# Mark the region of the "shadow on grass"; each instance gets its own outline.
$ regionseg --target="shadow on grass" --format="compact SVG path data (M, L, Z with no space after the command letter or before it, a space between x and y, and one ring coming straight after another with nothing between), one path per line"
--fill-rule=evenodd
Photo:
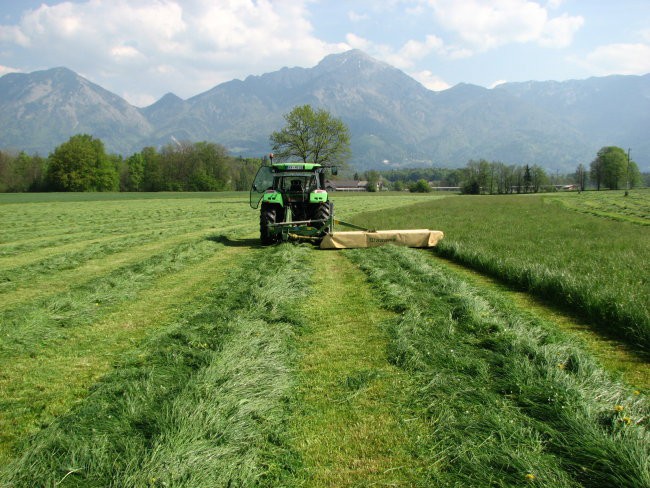
M225 235L221 234L217 234L206 237L207 240L218 243L222 244L229 247L245 247L253 249L257 249L261 248L266 247L261 245L259 238L247 238L235 239Z

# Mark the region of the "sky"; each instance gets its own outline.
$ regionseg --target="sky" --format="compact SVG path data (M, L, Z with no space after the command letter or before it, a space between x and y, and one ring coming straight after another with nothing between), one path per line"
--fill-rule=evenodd
M324 56L357 48L404 71L430 89L440 91L462 82L491 88L503 82L582 79L597 75L650 73L650 0L201 0L78 0L66 1L0 0L0 76L12 72L29 72L64 66L139 106L148 106L170 91L185 99L228 81L275 71L285 67L314 67Z

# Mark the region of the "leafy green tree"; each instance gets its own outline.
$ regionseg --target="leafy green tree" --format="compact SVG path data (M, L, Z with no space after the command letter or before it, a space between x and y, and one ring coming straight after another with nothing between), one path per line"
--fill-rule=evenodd
M136 153L126 159L126 169L123 187L125 191L141 191L143 187L145 172L145 160L142 153Z
M144 161L143 176L142 189L145 191L160 191L164 190L164 185L162 171L161 160L160 156L154 147L144 147L140 153Z
M314 110L309 104L295 107L292 111L285 115L286 126L282 129L271 134L270 140L274 154L279 161L298 159L304 162L316 163L326 165L345 165L350 153L350 135L347 126L338 118L332 117L329 112L323 109Z
M367 181L367 186L366 188L368 192L376 192L378 188L379 183L381 179L381 176L379 172L375 170L371 170L366 172L365 176Z
M395 180L392 186L392 190L397 191L403 191L405 187L403 181L401 180Z
M632 159L629 163L629 167L627 170L627 177L629 178L629 182L630 188L634 188L643 185L643 179L640 171L636 163Z
M71 137L68 141L57 147L48 159L47 179L52 190L59 191L116 191L119 187L119 176L116 162L107 156L102 141L87 134L80 134Z
M482 158L481 160L470 160L465 168L465 176L461 191L464 193L478 194L489 189L490 171L490 163Z
M524 193L528 193L531 189L532 185L532 177L530 165L526 164L523 170L523 179Z
M532 191L536 193L540 191L543 186L548 184L549 180L545 170L541 167L537 165L533 165L531 169L531 185Z
M250 189L257 172L262 163L262 159L250 158L244 158L240 157L231 164L231 173L232 189L238 191L246 191Z
M627 154L622 148L614 146L606 146L599 150L596 157L591 163L590 172L591 178L599 191L601 186L611 189L619 189L620 186L625 184L625 180L627 172Z
M409 191L413 193L427 193L431 192L431 188L428 182L424 179L420 179L409 187Z

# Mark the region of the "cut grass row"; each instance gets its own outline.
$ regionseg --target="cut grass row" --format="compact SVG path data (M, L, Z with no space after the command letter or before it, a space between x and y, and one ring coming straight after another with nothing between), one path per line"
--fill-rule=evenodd
M650 278L647 257L650 253L650 228L575 212L540 196L465 196L447 198L400 209L358 215L355 220L377 228L425 227L443 230L446 236L437 249L441 255L495 277L581 315L601 327L604 332L627 341L634 347L646 351L650 349Z
M528 482L541 486L565 487L592 486L638 487L650 485L650 436L647 429L650 410L644 397L609 379L602 369L574 343L549 324L519 311L500 296L475 289L445 269L433 266L421 253L402 248L385 247L349 252L350 256L367 274L386 307L400 315L391 324L391 359L416 379L407 400L431 425L430 440L420 448L431 453L430 471L438 486L518 486Z
M162 231L175 228L184 228L188 230L208 224L219 225L238 218L236 211L240 205L226 200L213 203L209 200L175 200L151 200L128 202L87 202L82 205L65 202L22 206L17 204L0 206L0 214L5 225L0 235L0 255L9 255L55 245L59 242L85 240L103 236L126 234L135 230Z
M650 392L650 366L643 356L623 342L594 332L593 327L585 320L575 315L565 313L550 303L523 291L514 289L495 278L483 274L432 253L429 258L448 267L461 277L479 288L486 288L507 297L520 308L536 315L552 323L579 342L584 349L594 356L605 369L636 390Z
M102 324L109 324L125 310L131 309L134 303L147 303L151 317L157 317L157 310L151 309L157 283L164 277L185 273L201 273L204 262L215 262L214 257L221 247L208 240L203 239L178 246L129 266L114 269L109 273L49 296L4 311L0 313L0 410L0 439L3 451L24 433L47 421L66 407L67 403L59 398L69 398L66 389L78 383L72 378L66 362L70 357L82 369L87 369L82 360L87 357L93 365L105 352L99 344L109 343L121 335L121 329L112 331ZM128 324L131 329L146 329L141 316L139 321ZM85 376L90 375L96 377L98 371L79 371ZM52 392L52 385L59 385L61 392ZM203 278L213 276L216 271L209 270ZM58 374L64 382L54 381ZM73 394L80 395L76 388Z
M5 469L3 481L8 486L249 486L267 481L269 485L292 457L284 440L288 411L286 406L292 393L293 335L302 322L296 303L307 289L304 270L307 248L281 246L263 253L257 251L230 272L230 276L201 298L196 310L183 314L179 320L161 327L155 334L129 353L117 369L103 378L84 401L29 440L23 448L24 455Z
M554 198L568 208L581 212L621 221L625 221L643 225L650 225L650 190L632 190L626 197L624 191L606 191L582 193L571 193L560 195Z
M217 287L202 297L200 308L165 326L134 350L77 407L34 436L25 447L25 454L6 469L7 486L246 486L348 486L368 482L408 486L513 486L529 483L540 486L644 486L648 484L647 402L611 380L592 360L550 326L518 310L498 296L478 292L416 251L399 248L382 248L347 253L368 276L378 296L370 298L353 270L337 262L340 253L313 260L311 248L286 245L254 252ZM386 340L372 317L361 318L363 299L391 310L388 356L395 366L386 364L382 350ZM306 270L316 262L337 268L314 277L310 299ZM350 279L342 291L318 292L338 277ZM323 315L335 310L331 320L307 311L320 305ZM350 322L337 325L337 317L350 317ZM325 298L342 301L321 305Z

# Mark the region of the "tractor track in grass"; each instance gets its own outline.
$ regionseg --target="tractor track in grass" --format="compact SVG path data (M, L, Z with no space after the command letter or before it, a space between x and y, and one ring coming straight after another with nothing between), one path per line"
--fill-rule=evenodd
M302 455L301 467L285 483L290 486L339 487L346 486L427 486L422 472L429 461L418 455L417 443L427 435L427 423L401 402L410 381L408 375L388 361L387 352L389 339L383 323L395 315L384 310L368 285L364 275L341 252L314 250L313 255L314 271L311 296L303 306L303 314L309 318L309 324L299 338L297 347L300 355L298 379L298 397L290 428L293 448Z

